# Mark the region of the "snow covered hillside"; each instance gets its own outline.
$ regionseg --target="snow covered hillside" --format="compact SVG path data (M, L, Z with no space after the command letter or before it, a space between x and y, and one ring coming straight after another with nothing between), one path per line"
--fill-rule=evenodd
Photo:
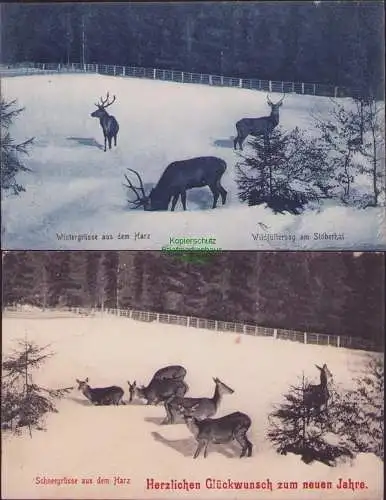
M12 132L16 140L36 137L27 165L33 172L20 175L17 179L28 189L18 197L8 197L3 200L3 247L11 249L158 249L169 243L169 237L216 237L216 248L253 250L266 249L386 249L383 208L370 208L363 210L328 203L318 212L307 210L302 216L276 215L264 206L248 207L238 200L234 167L239 155L233 151L235 124L241 117L255 117L270 114L265 92L86 74L62 75L39 75L3 78L2 91L7 100L18 99L18 104L27 108L15 121ZM134 211L128 209L123 182L127 167L139 170L147 190L154 186L169 163L191 157L214 155L224 159L228 166L221 182L228 192L227 204L211 210L212 196L208 188L188 190L187 212L183 213L179 202L175 213ZM288 94L281 109L280 124L286 131L296 127L314 134L312 114L327 117L332 104L328 98ZM120 123L117 148L103 153L103 136L98 119L89 116L96 109L94 103L107 92L118 97L109 111ZM135 238L137 232L151 237ZM271 100L278 100L280 95L271 94ZM90 239L79 237L86 234Z
M235 390L234 394L224 396L217 416L239 410L250 415L253 422L248 434L255 447L252 458L238 459L239 446L211 446L207 458L192 459L196 443L185 424L159 425L164 417L164 407L144 406L135 401L131 405L112 407L93 407L76 388L58 404L59 413L49 415L46 422L47 431L16 437L3 432L2 467L3 498L144 498L167 499L181 497L195 499L309 499L330 499L353 498L367 500L382 499L383 463L372 454L361 454L351 463L333 468L317 463L306 465L296 455L279 456L266 440L267 418L273 404L280 403L283 394L291 384L296 384L304 371L306 377L318 383L318 375L314 365L327 363L337 385L346 388L351 387L353 378L363 372L369 353L264 338L224 334L175 326L143 323L117 317L73 317L53 312L6 313L3 319L3 357L15 346L15 340L27 338L43 345L50 344L50 350L56 353L35 376L36 383L53 388L73 386L76 378L84 379L89 376L91 386L120 385L128 398L127 380L147 383L156 369L169 364L181 363L187 370L186 380L190 387L188 396L212 396L214 385L212 377L218 377ZM272 481L273 490L247 490L209 489L205 487L207 477L224 481ZM334 485L340 479L366 482L366 489L348 490L327 489L302 490L303 481L331 481ZM168 491L146 488L146 479L165 482L170 480L200 482L201 489ZM37 485L37 478L91 478L95 483L87 485ZM299 482L299 489L276 489L278 482ZM130 483L112 484L114 476L129 479ZM97 484L98 477L110 479L110 484Z

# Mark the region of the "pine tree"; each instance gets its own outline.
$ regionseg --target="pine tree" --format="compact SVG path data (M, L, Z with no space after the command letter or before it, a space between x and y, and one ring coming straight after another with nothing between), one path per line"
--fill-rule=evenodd
M4 97L0 97L0 112L1 134L0 143L1 141L1 187L2 193L10 192L17 195L26 190L16 179L17 175L22 172L30 172L31 170L24 165L21 158L24 155L28 154L28 150L35 138L31 138L21 143L16 144L10 133L9 129L15 119L25 108L15 108L16 100L10 101L6 101Z
M356 452L362 452L373 453L384 460L384 361L380 358L371 358L366 368L366 374L361 376L357 379L355 388L345 393L342 397L339 404L339 409L340 433L346 436L351 445Z
M300 455L303 461L308 464L314 461L319 461L329 466L335 466L338 459L353 458L354 456L347 443L346 439L340 435L336 428L335 421L335 391L329 397L328 409L311 415L305 403L305 395L309 383L303 376L300 384L296 386L291 386L289 392L284 395L284 402L276 407L269 416L270 425L267 437L274 445L278 453L285 455L289 453Z
M239 190L239 197L241 201L247 201L250 206L266 203L275 213L287 211L294 214L300 214L307 203L318 200L329 195L329 186L328 181L330 174L326 159L326 151L317 144L316 140L307 138L298 128L287 134L276 128L271 134L268 141L264 138L259 136L251 140L252 154L242 156L242 160L236 164L237 175L236 180Z
M34 370L40 369L46 360L54 354L45 352L47 347L41 347L26 339L19 342L19 349L3 361L2 366L3 373L2 380L1 417L2 428L10 429L14 432L20 432L20 427L27 427L32 438L32 429L43 430L42 421L47 412L58 412L53 401L62 397L73 388L51 389L44 388L34 383L32 374Z

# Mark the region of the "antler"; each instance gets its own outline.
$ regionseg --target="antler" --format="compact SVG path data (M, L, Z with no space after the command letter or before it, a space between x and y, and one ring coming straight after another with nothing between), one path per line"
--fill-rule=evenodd
M100 97L100 102L99 104L95 104L97 107L105 109L106 108L114 103L116 99L116 97L114 94L113 98L111 102L108 102L109 98L109 91L107 91L106 98L107 99L102 99L104 98Z
M276 104L277 105L283 102L283 101L285 97L285 93L283 93L283 97L280 99L279 100ZM267 101L269 105L273 105L274 103L273 104L269 97L269 94L267 94Z
M140 185L139 187L134 186L126 174L124 176L128 183L129 184L124 184L124 186L133 191L137 198L135 201L128 200L128 202L134 205L134 209L136 209L145 204L147 196L146 195L144 189L142 180L139 174L139 173L132 169L128 168L127 170L128 170L134 173L137 177L139 181ZM139 195L137 189L141 191L142 197Z

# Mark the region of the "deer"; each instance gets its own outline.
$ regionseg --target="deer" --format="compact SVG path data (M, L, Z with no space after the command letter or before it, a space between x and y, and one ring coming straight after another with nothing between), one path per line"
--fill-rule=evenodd
M187 426L194 436L198 443L197 449L192 457L196 459L204 447L204 458L206 458L209 443L218 444L226 444L236 440L242 447L240 458L246 456L251 458L253 446L247 437L246 434L251 425L251 418L246 414L238 411L216 419L208 418L200 420L193 416L185 415L184 419Z
M204 397L198 397L194 398L190 397L175 397L164 404L167 416L164 423L168 423L173 424L178 414L193 416L200 420L214 416L216 413L220 404L224 394L233 394L235 391L217 377L213 379L215 386L214 394L212 398Z
M177 379L152 379L152 380L147 387L143 386L137 387L136 380L132 384L128 381L130 397L128 402L132 402L135 396L141 399L145 399L147 405L156 405L161 402L165 402L176 396L183 397L189 389L188 385L183 380Z
M311 413L315 410L317 415L321 413L323 406L326 412L328 411L328 401L330 397L329 387L331 386L333 379L332 373L331 373L326 364L322 367L315 365L320 372L320 384L316 385L314 384L310 384L303 390L303 402L306 409L307 424L309 424Z
M101 129L102 127L104 138L104 152L106 152L106 145L108 140L109 149L111 149L112 138L114 138L114 146L117 146L117 136L119 129L119 125L115 117L107 113L106 108L112 105L116 101L116 96L114 95L112 100L113 101L109 102L109 92L107 92L106 99L100 98L100 103L95 103L95 105L98 109L91 113L91 117L99 118Z
M124 393L123 389L117 386L113 386L101 388L92 388L88 385L89 379L88 377L83 381L76 379L76 381L78 384L78 388L89 401L94 405L114 405L125 404L122 400Z
M227 166L225 161L219 158L211 156L199 157L173 162L167 166L155 187L146 195L144 190L143 183L139 173L131 168L127 169L135 174L139 182L140 186L134 186L126 174L125 177L128 184L123 185L134 192L136 198L134 201L128 200L129 204L133 204L133 209L143 207L145 211L153 211L168 210L170 201L172 198L171 211L174 211L179 198L181 197L184 212L186 209L186 191L193 188L199 188L208 186L213 195L213 202L212 209L216 208L219 196L221 195L222 205L226 203L227 192L221 184L221 179L226 170Z
M160 369L155 372L151 380L183 380L187 373L185 368L179 365L171 365Z
M273 103L270 99L268 94L267 96L267 102L271 109L271 115L257 118L243 118L236 123L237 136L234 140L234 150L236 150L238 144L240 150L243 150L243 143L249 134L254 137L263 136L266 145L269 141L269 137L274 128L279 124L279 109L283 102L285 95L276 103Z

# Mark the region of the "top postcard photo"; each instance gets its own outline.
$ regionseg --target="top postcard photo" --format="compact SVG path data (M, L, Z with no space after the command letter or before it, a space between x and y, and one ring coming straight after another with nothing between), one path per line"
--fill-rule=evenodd
M385 203L384 14L382 1L344 2L307 1L303 2L253 2L1 3L1 137L2 249L10 250L254 250L386 250Z

